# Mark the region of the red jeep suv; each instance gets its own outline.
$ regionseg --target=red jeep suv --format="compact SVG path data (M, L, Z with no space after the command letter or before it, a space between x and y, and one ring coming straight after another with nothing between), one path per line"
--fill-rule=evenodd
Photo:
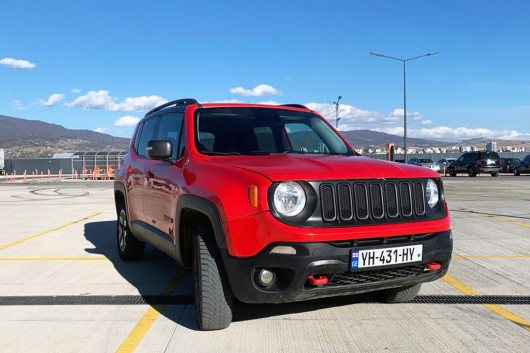
M114 184L117 215L117 240L119 255L125 261L140 260L146 242L157 247L193 273L197 323L202 330L223 329L231 323L234 298L247 303L279 303L373 291L382 302L402 302L412 300L419 291L421 283L438 279L447 272L452 250L450 220L440 175L426 168L361 157L333 127L317 113L300 105L202 104L193 99L180 99L151 110L137 126L130 148Z

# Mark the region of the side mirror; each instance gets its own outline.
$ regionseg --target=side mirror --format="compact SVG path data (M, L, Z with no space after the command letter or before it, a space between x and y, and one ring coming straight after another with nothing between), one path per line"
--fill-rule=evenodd
M152 159L161 160L166 160L171 158L173 149L172 142L165 140L152 140L148 142L146 150L148 158Z

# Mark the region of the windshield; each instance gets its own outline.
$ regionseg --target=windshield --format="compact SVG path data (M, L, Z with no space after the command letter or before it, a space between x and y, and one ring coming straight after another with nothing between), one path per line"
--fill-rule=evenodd
M419 159L418 162L421 163L433 163L432 159Z
M275 153L331 154L353 155L352 151L336 133L319 117L314 114L296 111L270 108L229 107L199 109L196 118L197 133L195 138L197 148L200 153L214 155L259 155Z

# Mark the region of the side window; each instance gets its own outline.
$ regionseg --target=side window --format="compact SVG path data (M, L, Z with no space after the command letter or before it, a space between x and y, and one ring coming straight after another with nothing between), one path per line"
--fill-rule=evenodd
M147 157L146 149L148 142L154 138L154 134L158 123L158 118L154 118L144 122L139 143L137 152L139 156Z
M138 149L140 138L141 132L143 125L142 123L138 125L133 146L133 148L138 154Z
M163 116L160 120L160 123L156 139L159 140L167 140L171 142L173 147L172 154L172 159L176 161L179 151L179 144L182 126L183 118L183 114L177 113L172 113Z
M464 161L464 156L466 155L463 155L459 157L457 161L460 162Z

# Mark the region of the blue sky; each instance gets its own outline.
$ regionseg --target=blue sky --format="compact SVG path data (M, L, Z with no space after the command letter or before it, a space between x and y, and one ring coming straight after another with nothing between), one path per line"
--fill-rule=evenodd
M330 103L342 94L340 112L342 129L369 129L402 134L402 67L399 62L368 55L371 50L398 57L410 57L433 51L441 51L438 55L411 61L407 67L407 90L410 136L454 140L479 136L530 139L530 3L526 1L443 1L217 1L51 1L39 2L3 0L0 15L3 31L0 41L0 114L61 124L69 128L100 130L113 135L130 137L135 121L156 104L171 99L190 97L203 101L279 102L307 104L333 121L334 109Z

